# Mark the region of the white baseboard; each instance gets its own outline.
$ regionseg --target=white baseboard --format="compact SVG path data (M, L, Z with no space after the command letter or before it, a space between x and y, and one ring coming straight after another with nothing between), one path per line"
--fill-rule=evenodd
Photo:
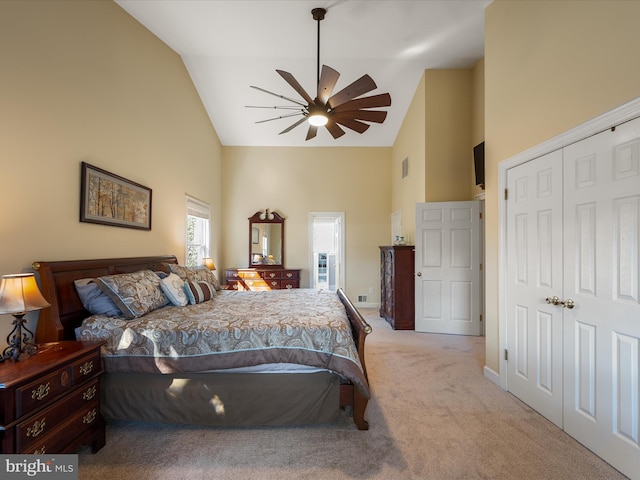
M354 304L356 307L357 308L373 308L378 309L380 308L380 304L379 303L369 302L364 302L358 303L358 302Z
M487 366L484 366L484 376L497 385L500 386L500 375L496 372Z

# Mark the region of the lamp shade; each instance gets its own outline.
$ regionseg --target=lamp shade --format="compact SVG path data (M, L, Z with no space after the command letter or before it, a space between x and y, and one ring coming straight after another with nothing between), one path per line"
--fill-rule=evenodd
M21 274L3 275L0 285L0 314L20 314L48 307L50 304L45 300L40 291L36 282L34 274L30 273Z
M203 259L204 265L210 270L214 270L216 269L213 261L212 258L206 257L204 258Z

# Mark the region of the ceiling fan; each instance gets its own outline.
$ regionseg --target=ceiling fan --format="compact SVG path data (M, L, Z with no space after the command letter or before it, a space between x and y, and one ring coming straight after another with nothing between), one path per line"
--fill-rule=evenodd
M309 126L305 140L310 140L316 136L318 127L325 126L335 140L345 134L343 126L361 134L371 126L365 122L383 123L387 115L387 111L369 110L373 108L391 106L391 96L387 93L364 97L360 97L378 87L369 75L364 75L343 89L331 95L340 75L337 71L324 64L320 71L320 21L323 20L327 11L323 8L314 8L311 12L318 25L317 42L317 93L315 99L309 95L291 73L281 70L275 70L302 98L304 102L281 95L255 86L250 87L268 94L276 96L295 105L265 107L257 106L246 106L250 108L265 108L291 110L296 112L255 122L260 123L297 116L303 117L279 133L283 135L308 120Z

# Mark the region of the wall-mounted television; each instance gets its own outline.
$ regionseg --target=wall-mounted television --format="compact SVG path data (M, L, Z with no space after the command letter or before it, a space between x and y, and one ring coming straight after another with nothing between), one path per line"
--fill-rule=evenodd
M485 179L484 156L484 141L473 148L474 163L475 173L476 185L481 186L484 190Z

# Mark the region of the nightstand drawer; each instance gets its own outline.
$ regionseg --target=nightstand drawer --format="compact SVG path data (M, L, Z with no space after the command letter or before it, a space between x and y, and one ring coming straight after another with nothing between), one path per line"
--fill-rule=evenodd
M20 417L48 404L51 400L71 386L71 370L70 366L66 366L38 380L16 390L16 417Z
M39 344L38 353L21 357L19 362L6 362L0 365L0 454L37 453L74 453L81 446L90 444L94 453L105 445L105 423L100 413L100 376L103 370L100 353L102 342L62 341Z
M82 383L88 378L102 372L102 367L100 353L96 351L93 355L85 357L82 359L72 364L72 384L75 385Z
M60 425L67 424L70 417L80 411L89 412L91 408L99 408L99 400L98 395L99 391L98 378L94 380L78 389L60 401L32 416L18 424L16 428L16 447L18 451L23 451L40 440L46 437Z
M73 445L74 435L82 436L89 428L100 429L104 428L104 421L99 412L99 406L96 404L85 405L85 407L71 418L64 424L55 429L52 429L48 435L40 439L22 452L26 454L37 454L41 455L49 453L71 453L75 452L75 448L68 448Z

